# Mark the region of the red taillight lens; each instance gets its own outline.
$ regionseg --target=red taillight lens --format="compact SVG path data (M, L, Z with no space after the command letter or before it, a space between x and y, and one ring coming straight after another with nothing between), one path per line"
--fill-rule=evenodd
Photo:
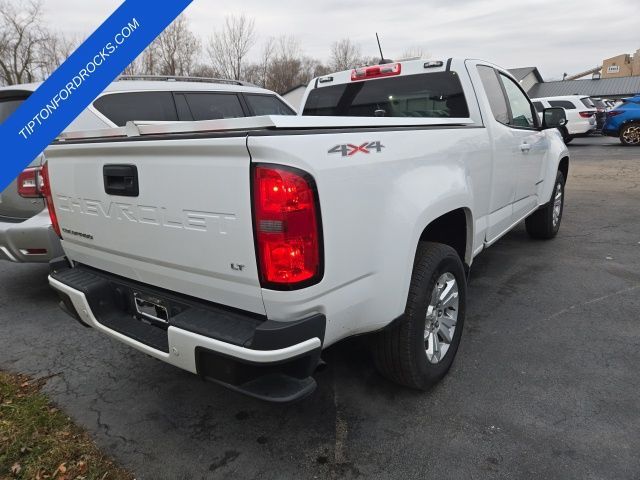
M41 170L42 184L41 192L45 199L49 213L53 229L58 236L62 238L60 229L54 205L51 191L50 186L48 170L48 165L49 164L45 163Z
M583 111L578 114L583 118L589 118L595 114L595 112L591 111Z
M394 64L390 64L364 67L352 70L351 76L351 80L354 81L399 75L401 74L402 64L398 63Z
M610 117L614 117L619 115L623 113L623 111L618 110L615 110L607 112L607 116Z
M253 186L254 204L254 217L257 253L262 286L266 288L286 289L301 288L318 282L322 274L320 216L317 193L313 179L305 172L288 167L256 166L254 170Z
M42 186L41 173L41 167L31 167L24 170L18 177L17 184L18 194L24 198L42 198L41 190Z

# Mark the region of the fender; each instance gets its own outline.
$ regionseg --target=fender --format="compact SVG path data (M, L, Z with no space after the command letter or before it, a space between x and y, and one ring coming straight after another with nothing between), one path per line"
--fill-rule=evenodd
M560 134L555 130L546 130L546 134L549 145L549 149L543 166L544 170L543 175L544 181L538 187L538 205L541 206L549 202L555 185L556 172L557 172L561 161L565 158L570 159L569 151L562 139Z

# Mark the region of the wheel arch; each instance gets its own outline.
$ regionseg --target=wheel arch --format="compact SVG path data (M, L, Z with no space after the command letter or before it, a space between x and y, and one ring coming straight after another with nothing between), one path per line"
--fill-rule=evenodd
M565 181L566 182L568 178L569 168L569 157L565 155L560 161L558 166L558 170L562 172L564 177Z
M418 241L429 241L444 244L454 248L468 271L472 260L473 252L473 220L471 210L466 207L461 207L449 211L439 216L431 221L423 228ZM419 245L416 245L416 252Z

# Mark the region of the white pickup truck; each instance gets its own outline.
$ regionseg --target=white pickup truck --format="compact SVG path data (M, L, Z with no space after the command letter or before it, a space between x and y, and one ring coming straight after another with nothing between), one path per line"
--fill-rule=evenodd
M415 61L366 67L318 78L308 86L301 117L276 116L168 124L130 123L124 128L67 135L46 151L45 192L52 220L67 256L51 263L50 285L60 294L62 307L77 320L152 356L249 395L273 401L291 401L308 395L316 386L312 376L324 348L353 335L370 334L376 366L384 376L409 387L425 390L445 375L456 356L465 318L466 282L473 258L524 219L531 237L550 239L558 233L570 156L557 128L566 123L563 109L545 109L542 123L526 94L506 70L482 61L450 59L444 62Z

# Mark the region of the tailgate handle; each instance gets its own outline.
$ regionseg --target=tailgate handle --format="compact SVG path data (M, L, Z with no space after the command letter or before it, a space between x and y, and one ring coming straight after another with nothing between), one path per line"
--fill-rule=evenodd
M139 196L138 171L136 165L104 165L103 170L105 192L110 195L134 197Z

